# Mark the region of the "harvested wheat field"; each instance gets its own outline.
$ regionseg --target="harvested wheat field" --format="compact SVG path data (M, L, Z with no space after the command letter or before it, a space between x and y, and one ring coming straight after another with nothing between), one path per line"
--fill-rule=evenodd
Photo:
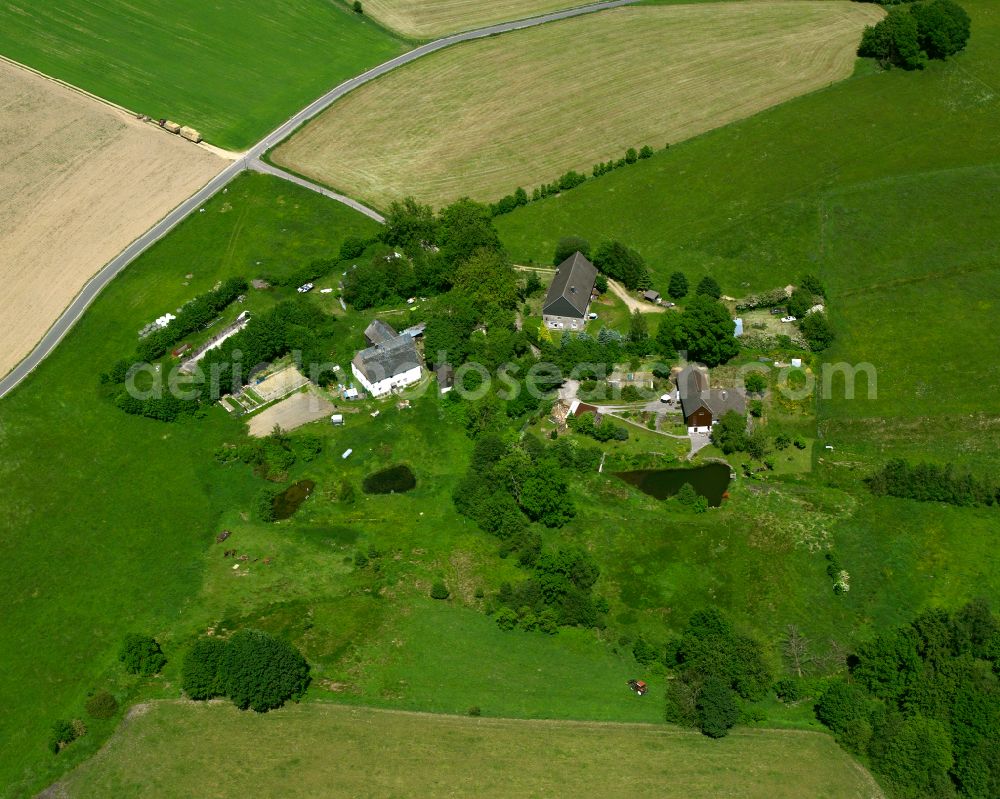
M423 39L435 38L447 34L541 14L587 4L589 0L496 0L489 2L477 0L364 0L365 13L406 36Z
M439 205L465 195L492 201L523 185L528 190L571 169L589 173L594 162L620 157L627 148L648 144L657 149L749 115L851 75L862 27L879 19L884 11L874 6L838 0L765 1L617 9L453 47L417 61L347 95L275 152L274 161L380 207L407 194Z
M0 377L10 371L30 350L92 275L169 211L220 172L226 162L211 153L64 86L0 60L0 280L3 301L0 316Z

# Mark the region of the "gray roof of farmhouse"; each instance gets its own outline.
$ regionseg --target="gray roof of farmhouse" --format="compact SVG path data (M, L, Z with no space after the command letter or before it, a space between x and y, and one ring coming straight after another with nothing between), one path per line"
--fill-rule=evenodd
M590 300L598 270L583 254L578 251L564 261L558 266L555 278L550 286L543 305L543 315L584 318Z
M371 384L399 375L421 364L420 359L412 337L408 334L404 334L382 344L378 344L358 352L352 361Z
M689 364L676 377L682 412L686 419L700 408L704 407L711 412L713 419L719 419L731 409L743 415L746 411L746 403L744 393L735 389L710 389L707 375L695 366Z
M379 319L374 319L365 330L364 334L367 341L372 345L376 345L385 343L393 339L397 338L398 334L395 329L385 322Z

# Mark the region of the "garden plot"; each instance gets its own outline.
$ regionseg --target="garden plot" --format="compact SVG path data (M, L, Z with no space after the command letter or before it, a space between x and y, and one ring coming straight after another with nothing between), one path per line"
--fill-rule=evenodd
M310 385L306 391L298 392L261 412L250 419L248 425L250 435L257 437L265 437L277 426L284 431L290 431L308 423L328 417L334 409L334 405L321 395L314 386Z

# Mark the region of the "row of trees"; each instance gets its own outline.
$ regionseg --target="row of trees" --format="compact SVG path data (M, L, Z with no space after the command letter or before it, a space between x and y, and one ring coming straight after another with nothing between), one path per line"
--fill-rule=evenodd
M849 679L832 682L816 703L816 716L835 733L846 749L867 758L873 768L899 797L964 797L984 799L1000 796L1000 624L984 601L974 601L953 613L938 609L928 610L909 623L863 644L849 660Z
M505 196L489 206L491 214L495 216L509 213L517 208L532 202L570 190L588 181L587 176L574 170L570 170L553 183L546 183L534 189L530 196L523 187L519 187L511 194ZM591 174L595 178L625 166L634 164L638 161L650 158L654 153L653 148L647 145L639 149L629 148L623 157L595 164Z
M175 318L164 327L153 331L138 343L136 360L146 362L154 360L165 354L168 348L186 336L201 329L216 318L219 313L229 305L241 294L247 290L249 284L242 278L230 278L222 283L218 288L197 296L182 307Z
M952 464L941 465L926 463L912 465L902 459L897 458L889 461L878 471L865 480L873 494L891 496L928 502L940 502L962 506L987 506L1000 505L1000 484L976 477L968 472L958 472Z
M893 7L885 18L873 26L866 27L858 52L859 56L876 58L883 66L899 66L905 69L922 69L929 59L944 59L964 49L971 34L971 19L965 10L953 0L933 0L927 3L892 3Z

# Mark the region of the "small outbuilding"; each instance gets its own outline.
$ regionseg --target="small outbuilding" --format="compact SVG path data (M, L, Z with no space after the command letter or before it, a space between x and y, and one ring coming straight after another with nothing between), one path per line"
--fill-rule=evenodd
M331 421L332 425L337 426L342 426L344 423L344 418L342 414L333 414L331 417Z
M659 303L661 298L660 294L654 290L647 290L642 295L645 300L652 303Z

